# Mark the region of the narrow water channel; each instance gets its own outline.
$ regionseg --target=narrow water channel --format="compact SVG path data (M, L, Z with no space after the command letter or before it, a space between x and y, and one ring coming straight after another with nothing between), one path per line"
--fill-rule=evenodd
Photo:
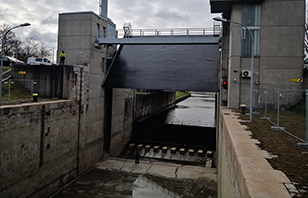
M168 110L146 120L146 122L150 122L170 124L177 125L200 126L205 127L215 127L215 93L199 92L191 92L191 96L185 100L177 104L175 108Z

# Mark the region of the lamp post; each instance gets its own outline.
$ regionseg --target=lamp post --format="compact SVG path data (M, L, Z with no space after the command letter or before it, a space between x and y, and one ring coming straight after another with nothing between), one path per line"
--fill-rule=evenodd
M250 29L245 25L241 23L228 20L228 19L217 17L213 18L213 20L220 21L220 22L224 22L233 23L244 27L250 33L252 41L252 45L251 60L251 74L252 72L251 78L250 95L250 123L252 120L252 112L253 96L253 82L254 66L254 37Z
M5 32L3 37L2 40L2 44L1 48L2 46L1 55L1 69L0 84L0 105L1 107L2 95L2 88L3 72L3 67L4 51L4 47L3 47L6 35L12 30L19 27L29 26L32 24L28 23L24 23L22 24L21 24L17 26L15 26L11 28Z

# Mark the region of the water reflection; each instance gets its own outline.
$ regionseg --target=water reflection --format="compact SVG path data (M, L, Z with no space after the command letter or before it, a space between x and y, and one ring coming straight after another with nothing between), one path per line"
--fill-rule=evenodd
M189 98L177 104L176 108L168 110L158 115L146 120L146 122L152 122L169 124L180 125L198 126L211 127L215 127L215 95L212 93L208 93L192 92L192 96Z
M172 192L168 191L168 190L163 188L155 182L152 181L148 179L142 175L140 175L135 181L133 184L134 184L134 186L132 190L132 197L137 198L145 198L143 197L152 198L158 198L156 197L163 198L176 198L180 196L178 196Z

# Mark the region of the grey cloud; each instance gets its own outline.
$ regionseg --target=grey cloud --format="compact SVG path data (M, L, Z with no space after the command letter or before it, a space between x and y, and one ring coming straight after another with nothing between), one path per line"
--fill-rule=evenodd
M41 21L42 26L43 25L48 24L48 25L53 24L57 25L58 23L58 18L56 17L52 17L50 16Z
M28 37L31 37L38 41L43 43L47 46L56 46L57 40L57 34L55 33L41 33L36 30L32 30L28 35Z
M173 27L178 27L182 26L185 27L185 25L189 24L190 20L190 17L186 14L187 15L182 15L174 11L171 12L166 10L162 10L158 12L154 15L159 19L160 19L160 22L167 25L169 24L169 26L171 25Z
M158 14L157 12L155 16L157 16L159 18L166 20L176 20L189 21L189 16L187 15L181 15L173 11L174 12L170 12L165 10L162 10L158 12Z

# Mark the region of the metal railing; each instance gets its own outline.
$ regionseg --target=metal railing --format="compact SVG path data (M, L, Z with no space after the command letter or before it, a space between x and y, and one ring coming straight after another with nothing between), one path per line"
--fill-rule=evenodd
M180 28L164 29L166 28L158 29L132 29L130 35L130 36L139 37L152 36L156 37L161 36L167 36L171 37L176 36L188 36L186 37L193 36L198 36L215 35L219 35L221 30L220 26L215 26L213 29L212 27L206 28ZM117 37L119 38L123 38L124 36L124 30L120 29L118 30L117 31ZM103 31L100 31L98 38L101 38L108 37Z

